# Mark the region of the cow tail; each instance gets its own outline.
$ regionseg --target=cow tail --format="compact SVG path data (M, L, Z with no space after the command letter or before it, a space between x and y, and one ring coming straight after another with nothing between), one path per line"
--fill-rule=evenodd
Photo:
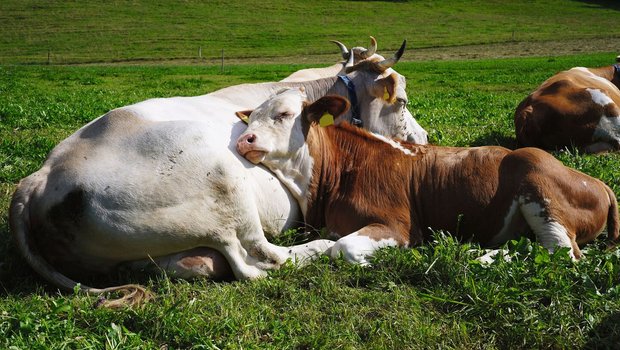
M608 237L611 241L609 246L614 247L617 245L620 238L620 220L618 210L618 204L616 196L609 186L604 185L608 194L610 201L610 205L608 213L607 223L607 227Z
M140 285L130 284L101 289L91 287L82 285L59 272L41 255L36 247L32 245L32 237L29 236L30 232L29 228L30 218L29 208L30 192L32 185L30 179L26 178L21 181L14 194L10 205L9 218L10 228L19 251L33 269L44 278L58 287L67 291L73 291L76 286L81 290L90 294L102 295L94 305L98 307L116 308L136 306L152 298L152 294ZM107 299L103 297L103 293L111 293L118 292L121 296L114 299Z

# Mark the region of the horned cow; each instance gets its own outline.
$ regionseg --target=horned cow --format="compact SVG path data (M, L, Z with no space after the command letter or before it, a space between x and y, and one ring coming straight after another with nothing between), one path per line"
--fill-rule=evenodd
M354 111L340 116L335 122L357 119L367 128L376 132L405 139L416 139L427 134L418 131L406 106L405 78L391 68L402 57L405 43L392 58L373 57L373 64L383 67L381 72L371 70L363 61L354 66L352 54L348 66L357 68L342 77L334 76L312 81L246 84L229 87L203 96L153 99L115 109L92 121L58 144L49 154L41 169L20 181L13 196L9 215L11 231L22 254L35 271L62 289L71 290L77 285L76 276L86 273L111 271L121 263L131 268L141 268L153 262L168 273L185 278L199 276L220 277L231 271L239 280L264 276L267 270L276 268L289 258L302 263L331 247L334 242L323 240L292 247L275 246L266 239L296 225L302 220L296 198L298 190L289 191L265 167L255 167L235 152L235 141L247 126L236 117L237 111L254 108L283 88L303 88L311 101L329 93L357 98ZM116 286L134 300L145 293L137 286ZM98 293L115 289L100 289L79 285L83 291ZM397 102L387 104L386 99Z

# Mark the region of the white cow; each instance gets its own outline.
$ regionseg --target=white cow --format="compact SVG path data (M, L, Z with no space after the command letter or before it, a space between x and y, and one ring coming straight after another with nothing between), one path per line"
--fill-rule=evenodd
M197 276L217 277L228 271L228 263L237 279L258 278L288 259L303 261L331 247L331 241L321 240L293 247L280 247L268 242L265 235L273 235L302 222L299 206L291 193L266 168L254 166L235 152L235 141L247 127L234 114L241 109L252 109L285 87L304 88L311 102L327 94L346 96L356 95L358 116L371 131L413 140L420 135L406 106L405 79L389 67L383 74L361 68L347 75L349 86L339 77L296 83L264 83L233 86L202 96L153 99L113 110L94 120L60 143L51 151L41 169L21 180L13 197L10 210L10 226L20 251L34 270L59 287L69 291L79 284L68 276L97 271L106 272L124 262L135 268L152 261L169 273L186 278ZM81 285L80 289L94 293L112 290L131 291L130 298L144 294L138 286L130 285L101 289ZM387 68L396 63L404 51L404 43L395 57L379 62ZM338 120L352 120L352 113L347 113Z

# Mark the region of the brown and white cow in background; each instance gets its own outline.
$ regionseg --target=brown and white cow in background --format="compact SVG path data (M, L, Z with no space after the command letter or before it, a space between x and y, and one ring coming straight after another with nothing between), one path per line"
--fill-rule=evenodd
M588 68L578 67L558 73L547 80L520 103L515 112L514 120L517 140L520 146L528 146L553 149L575 146L588 153L594 153L620 150L620 64L597 68Z
M391 68L404 52L404 44L394 57L378 61L389 74L381 74L362 67L346 76L355 84L348 87L339 76L305 82L244 84L230 87L202 96L152 99L113 110L89 123L61 142L51 151L41 169L20 181L13 196L9 215L11 231L22 254L36 272L62 289L71 290L78 284L73 278L96 272L107 272L124 263L133 268L143 267L152 261L169 274L184 278L199 276L216 277L232 272L238 279L259 278L288 259L299 260L309 259L333 245L332 241L314 242L293 247L283 247L272 244L266 239L299 224L303 219L295 197L266 168L254 166L235 152L236 139L247 127L234 114L241 110L255 108L278 91L289 87L304 88L311 101L327 94L347 96L356 93L359 116L365 127L377 132L406 139L413 137L412 118L406 107L405 79ZM130 285L113 288L143 295L139 286ZM83 291L98 293L109 290L81 285ZM346 113L335 121L350 120L352 113ZM396 103L385 104L385 97Z
M337 116L347 111L348 101L338 96L326 96L309 105L300 90L287 90L263 104L251 114L249 126L237 141L237 151L253 163L266 165L289 187L299 201L308 227L326 228L329 233L340 238L331 250L332 257L342 253L348 261L366 264L368 255L378 248L386 246L415 246L429 238L432 230L446 230L464 240L471 240L487 246L496 246L522 235L533 235L545 248L568 247L573 258L577 259L582 255L578 246L593 240L607 225L609 237L616 241L619 235L617 199L609 187L599 180L565 166L551 155L536 148L524 148L513 151L497 146L466 148L427 146L392 140L348 125L321 127L318 121L326 114Z

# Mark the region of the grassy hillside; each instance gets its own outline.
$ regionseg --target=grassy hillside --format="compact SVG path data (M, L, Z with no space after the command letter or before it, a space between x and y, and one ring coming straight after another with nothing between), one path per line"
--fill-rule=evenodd
M242 58L296 57L295 61L300 62L315 54L332 54L335 49L327 40L336 39L351 45L365 44L367 35L377 36L381 49L396 49L403 38L409 39L410 47L421 48L500 43L493 50L502 51L504 43L511 46L511 53L535 54L538 49L527 46L532 42L565 43L555 47L563 52L582 51L596 52L616 50L620 45L620 22L618 18L620 7L615 0L561 0L539 1L503 0L379 1L335 1L327 0L305 1L268 1L246 0L210 1L185 0L167 1L68 1L4 0L0 2L0 63L47 63L60 63L169 60L197 60L201 47L203 60L219 58L223 49L227 59Z
M563 250L551 256L537 245L526 241L509 243L511 251L519 254L512 263L500 262L484 269L473 259L482 254L478 247L438 235L437 240L417 249L383 251L369 269L324 259L300 271L288 266L257 282L176 281L165 277L148 279L137 276L112 276L110 281L137 281L147 284L159 297L141 310L108 311L91 308L94 298L80 294L61 295L29 269L15 251L9 237L7 218L8 202L17 180L39 168L47 152L59 141L90 120L112 108L153 97L202 94L231 84L280 79L303 65L230 65L223 74L217 67L181 66L10 66L0 67L0 286L0 348L160 348L328 348L442 348L469 349L614 347L620 339L620 251L606 253L603 240L589 246L584 260L574 265ZM408 78L409 109L429 132L434 143L463 146L489 144L514 145L512 114L517 103L543 79L559 70L577 65L594 66L609 64L614 58L608 54L539 58L436 62L400 62L396 68ZM584 156L572 151L555 154L567 164L606 181L620 196L620 154Z

